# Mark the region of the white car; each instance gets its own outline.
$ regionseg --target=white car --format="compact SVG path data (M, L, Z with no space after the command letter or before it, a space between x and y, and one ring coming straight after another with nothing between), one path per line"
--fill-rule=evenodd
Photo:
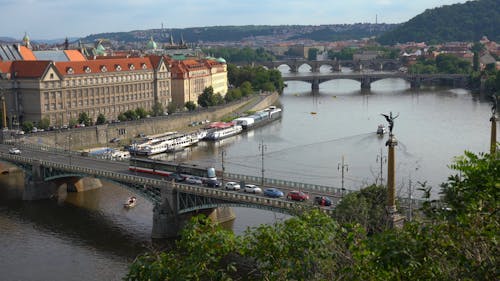
M186 177L185 182L189 184L202 185L203 183L202 179L198 177L194 176L188 176L190 177Z
M239 184L235 182L227 182L225 185L225 189L230 190L236 190L234 191L240 190L240 184Z
M262 193L262 189L259 187L255 185L251 184L246 184L244 188L244 192L253 193L255 194L260 193L258 194Z
M10 148L9 150L9 154L20 155L21 153L20 149L16 148Z

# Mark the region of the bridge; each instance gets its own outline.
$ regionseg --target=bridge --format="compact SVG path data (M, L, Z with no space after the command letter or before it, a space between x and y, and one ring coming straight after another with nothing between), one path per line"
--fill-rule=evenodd
M361 60L322 60L318 61L302 59L289 59L283 60L262 62L240 63L235 64L240 66L249 65L261 65L266 67L269 69L276 69L284 64L289 67L291 73L298 73L298 69L303 65L309 66L312 73L319 73L322 66L328 66L332 72L340 72L342 67L350 67L356 71L360 71L364 69L371 69L376 71L393 70L399 69L402 65L400 61L396 59L383 59Z
M128 162L104 160L82 155L74 151L70 152L50 147L34 145L15 143L22 151L21 155L13 155L6 152L12 145L3 143L0 147L0 160L13 164L25 171L25 187L23 193L23 200L35 200L49 198L56 195L60 187L65 187L70 191L77 190L76 185L93 183L88 181L99 179L113 182L128 189L137 195L148 200L154 205L152 238L163 238L176 237L185 223L192 215L200 212L208 214L229 209L224 207L242 207L264 209L289 214L294 214L298 211L313 207L313 202L298 202L277 198L271 198L259 195L195 185L184 184L166 180L160 176L145 174L136 174L128 169ZM351 191L338 188L266 178L263 186L274 186L284 190L298 189L308 193L312 197L321 195L330 197L337 202L345 194ZM224 178L236 181L259 184L262 179L258 177L228 173L224 173ZM322 212L333 215L333 208L322 208ZM400 201L402 205L410 205L405 199L401 197ZM414 199L411 204L418 206L420 202Z
M290 76L283 76L283 81L301 81L311 83L312 90L319 90L319 84L328 81L339 79L344 79L355 80L361 83L361 89L371 89L371 83L382 79L395 78L403 79L410 82L411 88L419 88L423 83L428 82L442 81L445 80L450 81L454 86L461 87L465 87L469 76L462 74L410 74L399 72L380 73L374 72L368 72L364 73L343 73L321 74L310 74Z

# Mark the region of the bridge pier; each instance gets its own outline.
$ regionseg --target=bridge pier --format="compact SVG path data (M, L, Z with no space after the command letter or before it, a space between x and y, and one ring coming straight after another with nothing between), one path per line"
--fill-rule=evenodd
M44 181L43 168L39 163L34 163L31 168L31 173L27 172L25 174L25 185L23 193L23 200L34 200L47 199L57 195L58 190L59 186L56 182L48 182Z
M161 203L157 204L154 208L153 213L153 217L152 238L174 238L178 236L181 228L181 220L177 213L178 205L177 190L173 189L170 182L165 182L165 186L161 186Z
M415 78L411 80L410 84L412 89L419 89L421 85L421 81L420 78Z
M311 89L314 90L319 90L319 79L316 77L315 77L312 82L311 85Z
M361 89L370 89L371 87L371 79L368 77L363 77L361 81Z

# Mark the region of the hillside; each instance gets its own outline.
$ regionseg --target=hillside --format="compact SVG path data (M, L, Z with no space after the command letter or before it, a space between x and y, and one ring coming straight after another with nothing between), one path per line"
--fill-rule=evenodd
M396 43L413 42L430 42L435 43L455 41L478 41L482 36L486 36L491 40L500 42L500 0L477 0L459 4L448 5L433 9L429 9L393 30L383 34L376 40L384 45L392 45Z
M177 29L161 29L139 30L127 32L103 33L90 35L82 39L85 42L91 42L96 39L103 38L119 42L143 42L148 40L152 36L156 42L169 42L170 34L172 34L176 43L180 41L181 35L186 42L192 43L215 42L230 42L250 40L255 41L274 41L278 42L282 41L300 39L309 39L319 41L331 41L338 40L359 39L366 37L376 36L388 30L394 29L397 25L393 24L371 24L359 23L357 24L348 24L326 25L313 26L307 25L289 25L271 26L261 25L200 27Z

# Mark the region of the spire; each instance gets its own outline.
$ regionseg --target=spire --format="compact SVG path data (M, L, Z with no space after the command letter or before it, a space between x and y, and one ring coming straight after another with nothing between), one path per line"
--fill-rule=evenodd
M174 44L174 39L171 31L170 36L170 45L173 46Z
M185 41L184 40L182 32L181 34L180 45L183 46L185 45Z
M25 33L25 34L22 40L23 40L23 45L26 47L31 49L30 39L26 32Z
M67 37L66 38L64 42L64 49L67 50L69 49L69 41Z

